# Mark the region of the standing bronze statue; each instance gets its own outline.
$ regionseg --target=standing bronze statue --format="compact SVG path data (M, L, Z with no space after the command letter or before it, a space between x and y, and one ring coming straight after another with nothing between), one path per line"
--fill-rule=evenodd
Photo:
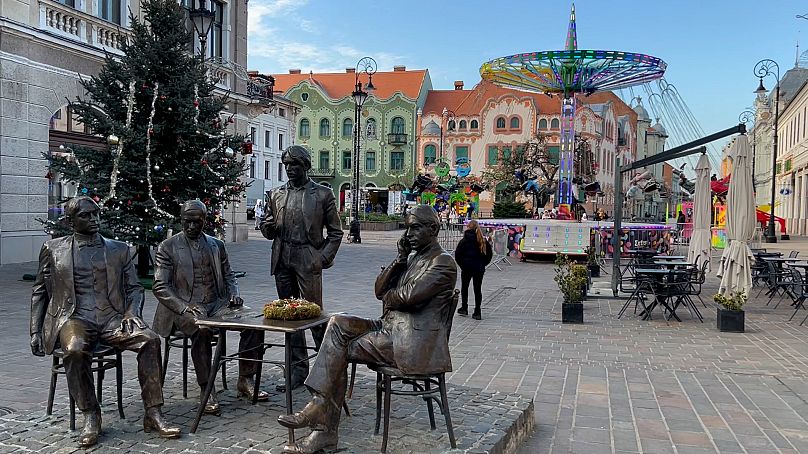
M321 449L334 449L338 441L338 427L347 384L347 367L350 362L396 367L405 373L422 374L447 372L452 370L445 321L449 316L457 274L455 260L442 249L437 240L440 222L434 210L427 205L419 205L408 213L405 219L406 231L398 243L398 257L376 278L375 295L383 304L382 319L367 319L345 315L335 315L329 320L324 339L311 371L305 382L312 395L312 400L299 412L292 415L281 415L278 419L281 425L295 429L309 427L313 429L309 436L296 445L287 445L283 451L289 453L313 453Z
M281 154L288 178L288 183L269 191L264 220L259 224L263 236L272 241L271 274L275 276L276 287L279 298L303 298L322 307L322 270L332 266L343 236L334 196L331 190L312 181L308 176L311 165L311 158L307 148L293 144ZM305 335L300 333L293 336L292 362L300 362L292 368L292 388L300 387L308 374L308 362L303 361L308 355ZM323 338L324 328L318 327L310 331L318 348ZM323 236L324 227L327 234Z
M156 311L153 324L155 332L167 338L176 328L191 339L191 355L201 392L205 390L208 383L212 360L212 342L214 331L208 327L199 327L196 323L197 318L214 316L228 310L241 307L244 303L239 293L235 276L230 266L228 256L223 242L202 232L206 224L207 207L200 200L190 200L183 205L181 215L183 231L159 244L155 259L156 266L153 292L160 304ZM245 358L261 360L264 331L246 330L240 336L239 350ZM252 399L254 390L254 378L259 366L256 361L239 361L238 395ZM210 414L219 414L219 405L213 392L207 402L204 411ZM260 390L258 400L268 400L268 394Z
M134 269L127 244L107 239L98 234L100 221L98 205L88 197L76 197L67 202L66 214L75 234L47 241L40 251L38 275L33 287L30 326L32 353L40 357L52 353L57 346L61 346L69 391L84 417L84 426L79 438L79 446L88 447L97 444L101 431L101 410L95 394L91 363L92 356L97 343L102 342L113 347L137 352L138 372L142 398L146 411L143 423L145 432L156 430L163 438L176 438L180 436L180 428L168 425L161 411L163 400L161 380L161 362L160 339L142 319L144 292Z

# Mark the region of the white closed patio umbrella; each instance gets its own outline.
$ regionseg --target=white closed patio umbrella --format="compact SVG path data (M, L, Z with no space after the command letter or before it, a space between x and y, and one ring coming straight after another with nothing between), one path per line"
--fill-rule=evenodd
M732 173L727 195L726 226L727 237L729 244L723 253L717 275L721 280L719 292L724 295L728 295L742 291L748 294L752 286L751 265L753 257L748 245L755 232L755 221L756 217L752 184L748 139L746 135L740 135L734 141L730 150L729 156L732 161Z
M696 166L696 177L694 193L694 204L692 220L693 222L693 228L688 250L688 262L695 263L698 257L699 269L705 261L710 269L711 243L711 212L712 208L711 199L710 176L711 167L707 155L703 153Z

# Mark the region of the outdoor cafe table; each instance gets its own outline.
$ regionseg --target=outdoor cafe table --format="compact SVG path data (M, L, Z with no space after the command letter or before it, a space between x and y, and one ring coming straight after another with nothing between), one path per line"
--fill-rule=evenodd
M635 274L639 277L645 275L653 278L653 282L655 287L659 285L665 276L680 276L689 274L688 270L675 269L671 270L654 268L635 268ZM667 303L666 296L659 296L655 290L655 299L649 307L642 314L644 320L650 319L650 315L653 309L659 304L669 311L670 315L668 319L672 317L681 323L681 319L675 313L676 306L672 307Z
M287 414L293 414L293 409L291 379L291 367L293 366L291 352L291 336L296 333L303 333L307 330L327 323L331 315L324 313L315 318L296 321L272 320L264 318L263 313L245 308L241 310L229 312L222 316L196 320L199 327L207 327L218 330L220 339L224 338L228 331L259 330L270 332L284 333L284 344L265 343L255 348L261 348L264 352L270 347L284 347L284 361L242 358L243 350L228 356L223 350L224 342L217 342L207 387L204 392L190 433L195 433L197 429L217 376L219 368L223 366L225 362L244 360L260 362L255 381L255 387L253 395L253 404L257 403L261 374L261 364L266 363L282 368L284 373ZM294 430L289 428L289 442L294 444ZM313 354L297 362L307 361L317 355ZM315 350L311 346L308 350Z
M681 261L671 261L659 260L655 260L654 263L659 266L667 267L669 269L673 269L679 267L684 267L693 266L690 262L679 260Z
M671 255L656 255L652 257L655 261L660 261L664 260L669 261L683 261L687 259L687 256Z

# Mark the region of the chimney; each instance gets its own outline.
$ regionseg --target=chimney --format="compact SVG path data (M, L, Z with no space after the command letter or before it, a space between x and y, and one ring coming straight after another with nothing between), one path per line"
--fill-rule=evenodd
M455 90L462 90L464 86L464 82L461 80L457 80L454 82L454 86Z
M289 74L301 74L301 69L290 69L289 72Z
M350 67L352 68L346 68L345 71L347 73L355 73L356 68Z
M396 72L402 72L406 71L406 66L402 65L396 65L393 67L393 71Z

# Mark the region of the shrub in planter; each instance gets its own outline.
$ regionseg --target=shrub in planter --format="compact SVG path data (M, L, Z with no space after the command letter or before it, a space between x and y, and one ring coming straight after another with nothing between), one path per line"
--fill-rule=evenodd
M587 296L587 292L589 285L589 278L588 269L585 265L571 264L573 274L581 284L581 288L582 300Z
M717 328L722 332L744 332L744 312L742 308L748 297L744 292L734 292L728 295L717 294L713 296L714 301L720 305L717 311Z
M597 262L595 248L591 246L586 248L587 258L587 266L589 270L591 277L600 277L600 267Z
M555 262L556 266L555 270L556 274L554 280L558 285L563 297L562 312L562 322L567 323L583 323L582 287L586 286L586 269L584 266L584 275L582 278L580 272L573 269L574 264L567 255L559 254Z

